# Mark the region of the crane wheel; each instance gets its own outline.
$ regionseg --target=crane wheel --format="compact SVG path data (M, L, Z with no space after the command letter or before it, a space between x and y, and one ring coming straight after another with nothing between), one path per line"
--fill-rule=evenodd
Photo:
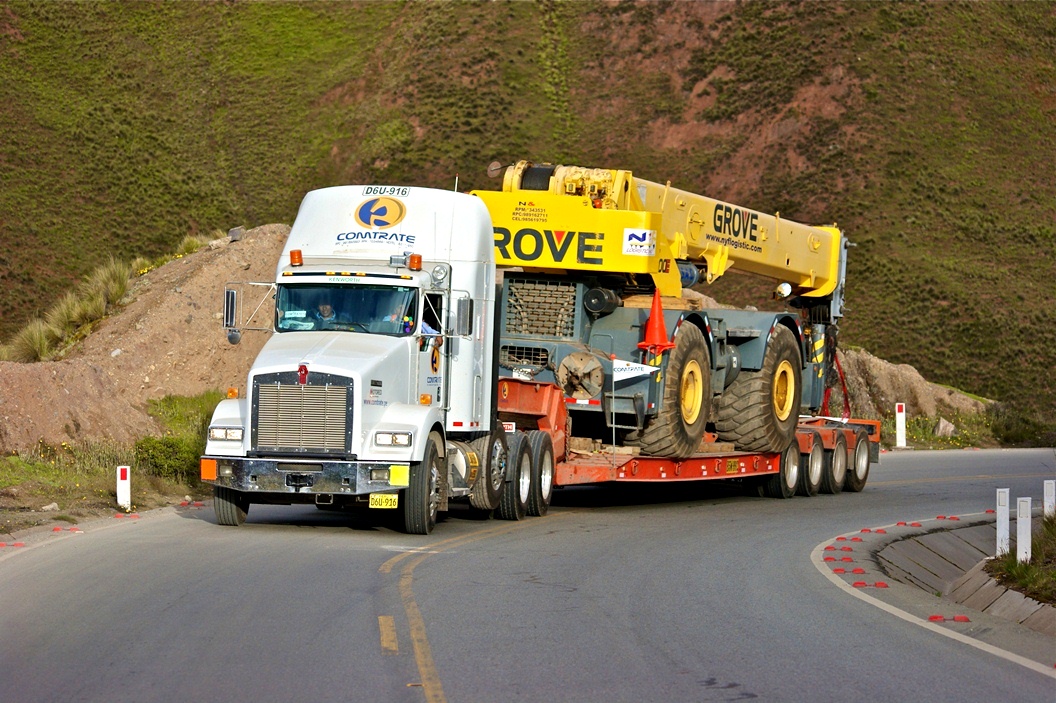
M700 328L686 321L680 327L675 339L676 347L671 351L666 367L661 407L656 415L648 419L636 442L644 454L677 458L686 458L698 452L709 417L711 393L711 371L709 351Z
M720 441L733 442L737 450L756 452L782 452L793 439L796 430L800 400L802 365L800 350L793 333L787 327L777 326L765 353L762 368L757 371L742 371L723 393L719 400L715 426Z

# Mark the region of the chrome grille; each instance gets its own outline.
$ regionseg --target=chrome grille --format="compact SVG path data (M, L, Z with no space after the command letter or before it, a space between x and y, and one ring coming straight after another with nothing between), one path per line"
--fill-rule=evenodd
M576 292L576 283L561 281L539 280L516 280L508 282L505 317L505 330L507 334L534 336L548 336L570 338L575 334Z
M349 385L310 385L271 383L261 383L257 386L256 429L256 449L296 448L309 451L340 452L345 451L349 417L348 408Z

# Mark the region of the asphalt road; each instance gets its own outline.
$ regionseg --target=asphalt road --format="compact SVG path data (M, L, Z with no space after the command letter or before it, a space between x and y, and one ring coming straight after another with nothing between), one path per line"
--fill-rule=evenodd
M863 493L783 501L750 497L720 485L690 484L662 488L623 486L561 490L550 515L518 522L477 521L456 510L427 538L399 534L375 514L357 516L296 507L253 506L247 524L237 529L215 526L211 508L170 510L85 525L82 532L32 533L20 547L0 548L0 699L9 703L65 701L585 701L958 701L1050 701L1056 699L1056 677L994 653L1022 638L1038 638L1016 626L987 651L952 639L846 592L821 571L811 554L835 537L906 520L978 514L992 507L997 487L1041 502L1042 480L1056 478L1056 453L1050 450L885 453ZM925 612L938 598L891 589L900 608Z

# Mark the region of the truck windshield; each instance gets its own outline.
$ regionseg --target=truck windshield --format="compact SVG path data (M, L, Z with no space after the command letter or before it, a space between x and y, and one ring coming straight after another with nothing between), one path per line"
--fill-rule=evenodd
M319 330L339 330L403 336L413 333L417 324L417 288L411 287L376 285L341 285L304 284L279 286L276 297L276 328L279 332Z

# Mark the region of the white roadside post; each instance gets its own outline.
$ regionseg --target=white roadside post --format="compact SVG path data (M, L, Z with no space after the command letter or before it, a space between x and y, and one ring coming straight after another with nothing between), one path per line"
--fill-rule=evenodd
M118 466L117 471L116 494L117 504L127 511L131 509L130 472L130 466Z
M1056 514L1056 480L1046 480L1043 484L1043 513L1045 517L1050 517Z
M997 535L996 544L996 556L1000 557L1008 553L1010 544L1009 519L1009 503L1010 489L997 489L996 508L997 519L996 524Z
M905 403L896 403L896 448L906 448L906 428Z
M1031 497L1022 497L1018 498L1017 513L1017 561L1020 563L1026 563L1030 561L1031 557Z

